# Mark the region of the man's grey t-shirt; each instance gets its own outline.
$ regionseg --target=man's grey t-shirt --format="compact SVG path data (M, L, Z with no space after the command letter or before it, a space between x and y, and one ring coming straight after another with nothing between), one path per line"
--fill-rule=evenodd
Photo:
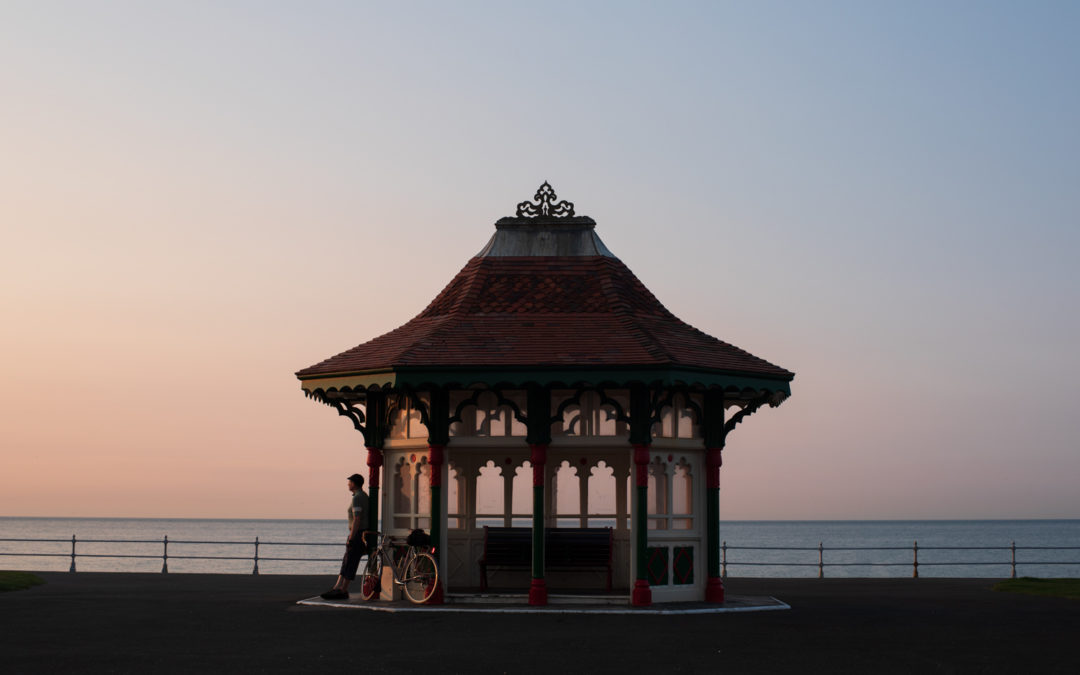
M369 529L368 520L368 496L361 490L357 490L352 497L351 504L348 510L348 520L350 533L352 531L354 520L359 518L360 529L365 530Z

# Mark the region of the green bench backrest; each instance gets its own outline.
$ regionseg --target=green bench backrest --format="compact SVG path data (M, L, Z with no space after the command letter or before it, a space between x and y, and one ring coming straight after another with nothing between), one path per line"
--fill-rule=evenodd
M612 528L551 528L545 530L545 559L548 564L560 565L607 566L611 558ZM532 529L528 528L489 527L485 527L485 562L490 565L518 565L527 566L531 564Z

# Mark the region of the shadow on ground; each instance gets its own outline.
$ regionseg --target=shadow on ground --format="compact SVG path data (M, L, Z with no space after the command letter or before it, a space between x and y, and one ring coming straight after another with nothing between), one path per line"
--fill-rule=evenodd
M992 592L993 580L919 579L854 580L731 579L728 593L751 596L774 596L792 606L790 611L676 616L384 613L297 606L296 602L325 588L325 577L154 574L42 573L47 585L0 595L0 651L5 673L66 672L314 672L337 668L375 672L527 673L532 672L634 672L771 673L1076 672L1075 639L1080 633L1080 601Z

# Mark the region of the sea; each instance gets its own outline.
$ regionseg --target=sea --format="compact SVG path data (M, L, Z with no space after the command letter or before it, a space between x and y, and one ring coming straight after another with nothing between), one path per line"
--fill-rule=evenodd
M1005 578L1010 576L1015 543L1016 576L1080 578L1080 520L887 520L883 521L724 521L721 530L729 577L817 577L820 570L825 577L912 577L916 543L920 577L968 577ZM334 574L339 567L346 535L343 520L283 520L0 517L0 570L67 571L71 566L72 537L75 537L75 571L144 572L195 573L253 574L257 565L259 574Z

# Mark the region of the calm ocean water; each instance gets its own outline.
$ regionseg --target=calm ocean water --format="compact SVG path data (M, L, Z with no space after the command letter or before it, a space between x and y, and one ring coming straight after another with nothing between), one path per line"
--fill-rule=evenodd
M71 536L77 535L78 571L161 572L162 537L169 536L169 573L252 573L255 537L259 537L259 571L263 574L336 574L346 533L344 520L106 519L82 518L7 518L0 518L0 539L42 538L67 540L63 542L0 542L0 553L53 553L59 557L0 555L0 569L67 570L70 564ZM726 521L721 533L728 546L728 576L806 577L817 576L818 542L825 544L825 563L854 563L858 565L825 568L826 577L910 577L913 541L919 541L920 576L1008 577L1011 543L1018 547L1059 546L1080 547L1080 520L1012 520L934 521ZM1018 576L1080 577L1080 550L1020 550L1016 552ZM809 547L803 551L745 550L731 547ZM844 547L899 547L890 551L834 551ZM91 539L154 540L147 543L98 543ZM931 547L983 547L1000 547L996 550L935 550ZM156 556L150 559L82 556L118 554ZM232 560L185 559L178 556L229 556ZM270 560L266 558L322 558L314 561ZM228 544L195 544L191 541L236 542ZM870 566L865 563L897 563L893 566ZM1049 561L1073 563L1053 565L1035 564ZM995 563L987 565L956 564L976 562ZM780 563L801 563L806 566L787 566ZM766 565L740 565L750 562Z

